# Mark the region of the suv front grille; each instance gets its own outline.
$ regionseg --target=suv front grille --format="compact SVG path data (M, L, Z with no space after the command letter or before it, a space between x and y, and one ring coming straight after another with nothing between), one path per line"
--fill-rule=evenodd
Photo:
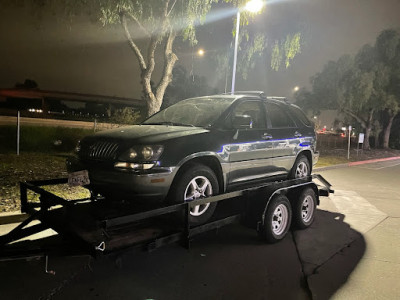
M81 151L80 152L80 156L83 158L87 159L106 160L116 160L117 158L117 152L119 148L118 144L116 143L105 141L98 141L92 144L82 145Z

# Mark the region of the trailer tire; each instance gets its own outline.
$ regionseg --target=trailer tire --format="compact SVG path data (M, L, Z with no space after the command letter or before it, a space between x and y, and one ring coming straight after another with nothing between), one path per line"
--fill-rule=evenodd
M296 227L300 229L304 229L310 226L313 222L315 217L315 213L317 205L316 195L314 190L310 187L306 187L301 193L299 198L293 202L293 220Z
M262 234L266 241L270 243L274 243L283 239L286 235L290 227L291 223L292 213L292 209L289 201L287 197L283 195L278 195L273 197L268 206L266 213L265 212Z
M219 190L219 186L217 178L213 171L207 166L200 164L191 164L186 169L177 179L171 189L171 192L169 196L171 202L176 203L180 203L193 200L212 196L218 194ZM192 225L199 225L208 221L214 213L217 203L209 203L197 206L191 209L189 219L189 223Z

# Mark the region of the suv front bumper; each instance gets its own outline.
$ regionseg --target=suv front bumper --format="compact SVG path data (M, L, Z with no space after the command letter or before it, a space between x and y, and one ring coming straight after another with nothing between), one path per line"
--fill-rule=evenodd
M143 171L119 170L109 166L105 167L101 164L82 164L77 157L69 157L66 162L68 172L73 172L83 170L87 170L89 174L90 184L87 188L95 190L101 193L113 194L117 195L122 194L130 196L133 196L149 198L158 198L162 199L166 197L168 193L174 177L176 173L176 168L160 168L156 167L150 170Z

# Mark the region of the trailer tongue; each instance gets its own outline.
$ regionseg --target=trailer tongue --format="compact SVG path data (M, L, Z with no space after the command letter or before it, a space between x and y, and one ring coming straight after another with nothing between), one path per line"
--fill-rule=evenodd
M320 196L328 196L332 193L331 186L321 175L316 174L300 179L267 183L258 187L231 192L170 206L161 206L154 203L126 202L115 199L111 201L90 198L75 200L66 200L45 190L45 186L67 183L67 179L25 182L20 184L21 196L21 210L30 216L10 232L0 237L0 260L5 260L54 254L67 255L74 255L78 254L95 256L102 255L137 247L152 250L164 245L177 242L188 248L193 237L201 233L215 229L228 224L239 222L255 228L261 236L269 242L276 242L284 238L293 221L298 228L307 228L313 221ZM215 215L208 223L194 227L189 223L190 207L211 202L220 202ZM57 235L37 240L18 241L49 228L57 232ZM28 190L39 195L39 201L28 201Z

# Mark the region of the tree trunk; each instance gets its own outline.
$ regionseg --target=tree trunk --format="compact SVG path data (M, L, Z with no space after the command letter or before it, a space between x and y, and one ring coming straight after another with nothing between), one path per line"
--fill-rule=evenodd
M369 139L371 131L371 126L367 126L365 129L365 134L363 148L365 150L370 150L371 147L370 146Z
M162 104L164 95L167 87L172 80L172 72L175 64L178 58L173 51L172 47L176 36L176 33L171 29L168 34L165 46L164 53L164 67L161 79L155 91L155 95L157 99L157 101L153 107L154 113L159 111Z
M141 73L141 79L142 89L147 106L147 115L149 116L159 111L162 101L162 97L157 97L154 92L151 84L151 80L155 66L155 53L157 46L159 42L157 36L151 35L149 36L150 40L147 49L147 59L144 58L142 52L134 41L129 31L125 14L121 14L121 23L123 27L125 34L129 44L135 55L138 60ZM135 22L140 26L138 27L143 28L139 22L135 18ZM172 44L171 47L172 50Z
M371 110L369 113L367 120L366 120L362 117L359 116L350 110L346 109L343 109L344 114L345 113L356 120L356 121L360 123L361 127L365 130L365 134L364 138L363 149L365 149L369 150L370 146L369 139L372 127L372 118L374 110Z
M364 144L363 149L368 150L370 150L371 146L370 148L369 138L371 133L373 122L373 117L374 109L370 110L367 121L364 123L366 123L365 130L366 131L365 133Z
M396 114L390 114L389 117L389 121L387 125L386 125L384 129L383 146L384 149L389 149L389 141L390 137L391 129L395 115Z
M374 146L376 150L379 146L379 140L380 132L376 132L374 136Z

